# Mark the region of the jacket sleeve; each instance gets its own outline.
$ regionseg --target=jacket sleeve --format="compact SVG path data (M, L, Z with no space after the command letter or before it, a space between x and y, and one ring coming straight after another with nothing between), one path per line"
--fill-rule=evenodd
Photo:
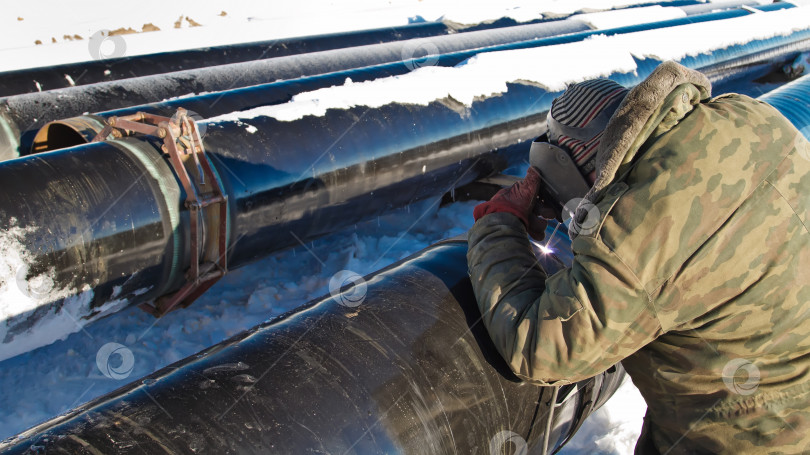
M531 249L524 226L512 214L494 213L479 219L470 231L468 257L469 272L483 322L499 352L519 377L544 385L572 383L598 374L631 355L660 334L660 327L648 295L631 270L595 237L578 236L572 245L575 255L572 266L548 277L539 265Z

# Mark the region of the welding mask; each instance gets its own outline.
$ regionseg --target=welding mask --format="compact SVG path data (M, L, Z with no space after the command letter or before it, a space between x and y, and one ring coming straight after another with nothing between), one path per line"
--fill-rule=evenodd
M543 180L543 187L541 197L553 200L547 202L559 211L573 200L584 197L591 185L586 177L595 171L597 150L603 133L610 119L629 91L618 83L607 79L594 79L572 85L560 96L554 100L546 120L547 131L532 142L530 153L530 164L537 168Z

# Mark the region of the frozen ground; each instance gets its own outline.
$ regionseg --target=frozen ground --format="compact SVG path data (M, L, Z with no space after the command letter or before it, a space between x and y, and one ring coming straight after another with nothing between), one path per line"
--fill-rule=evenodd
M265 320L327 293L329 279L338 271L347 269L363 275L370 273L438 241L464 232L472 225L472 203L458 203L439 209L435 201L427 201L273 256L231 273L192 306L157 320L134 308L90 325L66 339L0 363L0 438L9 436L187 356ZM215 0L164 2L145 0L123 10L98 0L82 0L75 2L4 2L0 25L0 71L90 59L89 38L101 30L132 32L126 35L127 55L236 42L399 25L420 21L447 20L468 24L506 16L522 21L589 8L603 9L647 0L568 0L546 1L513 0L507 3L440 0L339 1L307 0L292 2L226 2ZM605 407L592 416L562 453L631 454L646 406L637 391L628 381ZM120 375L122 365L105 365L97 360L101 348L115 342L133 351L132 370ZM628 18L596 15L588 18L599 27L615 26ZM617 38L603 49L643 49L655 39L638 40L623 47L613 46L623 38ZM695 45L709 46L719 33L691 33L700 40ZM675 55L684 52L684 43L670 39L673 48L655 51ZM791 21L808 22L794 13L785 14L781 26L790 26ZM740 36L749 36L755 24L740 20ZM490 67L509 68L492 56L480 59ZM648 11L650 21L672 11ZM82 11L82 20L67 20L76 10ZM758 21L757 26L778 26Z

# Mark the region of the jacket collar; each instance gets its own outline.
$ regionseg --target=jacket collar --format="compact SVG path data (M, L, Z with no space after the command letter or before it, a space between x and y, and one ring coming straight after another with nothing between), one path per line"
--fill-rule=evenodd
M585 201L595 202L607 186L629 166L639 149L650 136L661 134L674 126L702 100L711 97L711 83L702 73L687 68L675 62L667 61L658 66L647 79L632 89L624 99L608 123L597 152L596 163L597 176L593 185L585 197Z

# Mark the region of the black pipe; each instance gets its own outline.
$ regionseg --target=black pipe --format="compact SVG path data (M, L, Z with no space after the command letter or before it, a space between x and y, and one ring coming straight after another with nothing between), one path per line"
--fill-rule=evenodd
M506 96L496 96L474 103L475 116L465 118L454 105L435 101L427 106L394 104L367 111L362 108L329 111L328 115L284 122L263 116L250 121L257 131L248 134L240 121L210 124L204 142L229 198L228 264L232 269L285 247L323 235L363 219L444 192L506 167L511 152L495 151L531 137L542 125L545 111L553 96L534 86L513 85ZM0 222L11 241L26 262L16 277L5 277L7 286L21 285L24 290L35 288L25 303L6 301L0 303L24 308L0 324L0 358L7 358L30 349L30 343L44 342L38 328L53 318L65 318L64 311L83 324L132 303L148 301L178 288L190 263L188 211L184 206L185 195L154 140L140 137L80 146L26 157L0 164ZM46 276L51 284L40 289L35 285L37 277ZM67 334L49 330L55 339Z
M290 72L284 79L296 78L302 75L327 74L323 77L292 82L287 85L264 86L268 91L234 91L185 99L188 108L206 117L235 110L285 101L299 90L310 90L339 83L349 76L358 81L405 73L425 63L408 59L414 55L407 49L417 49L415 57L422 57L426 48L440 55L429 63L439 66L453 66L481 52L529 48L580 41L594 35L613 35L714 20L720 20L752 14L748 9L737 9L721 12L697 15L684 18L603 30L590 30L581 22L570 20L449 36L341 50L275 59L271 70L264 62L251 62L236 65L254 65L250 67L223 66L198 70L193 81L178 81L175 76L163 75L95 85L13 97L0 102L0 160L29 154L37 131L50 121L69 118L83 113L136 105L158 98L169 98L178 94L199 91L211 91L255 84L278 77L278 73ZM81 131L86 127L97 128L98 121L79 120L68 128ZM174 108L177 102L171 102L143 109L164 114L167 107ZM758 10L769 11L794 7L790 3L760 6ZM379 64L348 75L334 71L367 66ZM232 93L234 97L228 106L218 105ZM243 75L235 85L232 81L233 72ZM41 150L52 150L46 138ZM273 71L276 76L268 78L267 71ZM129 110L106 114L118 115ZM243 95L247 102L238 100ZM223 79L228 83L222 88ZM192 82L193 87L183 86ZM529 34L535 38L526 39ZM60 142L59 147L67 145Z
M3 83L0 87L0 97L110 81L197 68L298 54L387 42L520 25L512 18L502 18L497 20L471 25L464 25L446 22L424 22L392 27L272 40L224 45L132 56L110 58L99 60L30 68L4 72L2 76ZM738 1L709 5L700 4L695 0L650 3L672 7L680 7L688 14L699 14L747 5L757 5L754 1ZM524 25L548 21L539 19L520 24Z
M43 453L169 453L173 454L330 453L386 454L500 453L524 446L536 454L549 427L549 453L553 452L578 428L579 423L614 393L625 373L619 365L593 378L560 388L552 402L554 388L533 386L516 378L496 351L484 329L467 274L465 241L448 241L436 245L355 283L354 287L256 327L1 443L2 454ZM542 263L551 273L561 267L559 261L545 256Z
M114 58L16 70L2 73L2 83L0 87L0 97L58 89L144 76L174 72L210 66L234 63L343 48L418 38L438 36L462 31L458 26L442 22L426 22L393 27L336 33L216 46L202 48Z
M574 19L486 30L378 44L215 66L48 91L15 96L0 100L0 159L7 159L27 153L31 137L45 123L86 113L150 103L187 94L222 91L280 80L286 80L394 62L409 62L413 58L425 57L426 53L439 54L474 49L571 33L591 29L587 25Z

